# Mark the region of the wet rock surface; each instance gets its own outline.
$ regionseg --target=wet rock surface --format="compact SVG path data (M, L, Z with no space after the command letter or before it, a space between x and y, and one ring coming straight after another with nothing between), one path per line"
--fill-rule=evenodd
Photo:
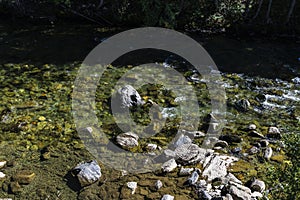
M99 180L102 174L101 173L101 169L97 162L98 161L93 160L92 161L79 163L72 171L72 172L77 178L82 188L83 187L84 187L92 184Z

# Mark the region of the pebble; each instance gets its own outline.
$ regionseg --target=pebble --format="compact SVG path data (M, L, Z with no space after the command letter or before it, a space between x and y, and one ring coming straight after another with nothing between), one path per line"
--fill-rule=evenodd
M240 147L236 147L231 150L232 153L236 153L236 154L241 152L242 150L242 148Z
M101 169L96 160L91 160L93 161L79 163L73 170L74 174L76 175L81 186L82 187L84 187L92 184L99 180L102 174L101 173Z
M195 170L187 180L185 183L185 185L189 185L187 186L193 185L198 181L199 177L198 170Z
M251 105L249 101L246 99L240 99L242 100L238 100L236 103L236 108L240 111L244 111L242 112L248 111Z
M119 145L126 148L132 148L138 146L138 139L139 139L138 135L135 135L137 134L130 132L126 132L128 133L123 133L117 136L116 140Z
M155 144L150 144L152 143L146 145L148 146L145 148L149 151L155 151L156 150L158 146Z
M175 160L176 159L171 158L173 159L171 159L163 164L162 167L161 166L163 172L170 172L174 170L177 166L177 164Z
M6 178L5 177L6 175L2 172L0 172L0 179Z
M179 175L182 176L187 176L191 174L194 170L194 168L184 168L182 166L179 172Z
M248 127L249 130L255 130L257 128L255 124L250 124Z
M6 165L7 161L0 161L0 169L4 167Z
M18 182L11 182L9 186L12 193L15 194L19 193L23 190L22 189Z
M265 136L260 133L256 131L251 131L249 134L249 136L260 138L265 138Z
M132 190L131 194L134 194L137 187L137 182L127 182L127 187Z
M220 147L224 148L228 146L228 143L226 141L220 140L216 142L214 146L216 147Z
M155 183L155 187L158 191L163 185L163 183L159 180L158 179Z
M199 199L204 200L211 200L212 198L212 196L206 191L202 189L202 191L201 189L198 193Z
M12 178L16 181L21 184L27 184L31 183L34 179L36 175L35 174L35 173L30 170L22 170L20 171Z
M258 147L254 146L252 147L248 150L248 151L250 155L252 155L256 154L260 151Z
M280 132L278 128L276 127L269 127L269 129L268 133L273 134L279 134Z
M163 200L174 200L174 196L168 195L170 194L167 194L163 195L164 196L160 199Z
M253 191L262 192L265 190L265 183L263 181L256 179L251 183L250 189L251 188Z
M242 141L241 137L240 137L236 135L231 135L227 134L229 135L223 135L219 137L219 139L225 141L229 143L240 143Z
M264 153L264 158L268 160L272 157L273 151L271 147L267 147Z

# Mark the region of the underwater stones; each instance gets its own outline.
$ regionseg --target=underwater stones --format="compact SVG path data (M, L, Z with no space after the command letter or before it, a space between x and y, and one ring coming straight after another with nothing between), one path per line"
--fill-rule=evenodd
M195 144L183 144L175 149L176 156L176 160L181 164L185 165L198 163L199 162L203 160L204 160L206 153L211 152L213 152L213 150L204 149Z
M77 165L72 171L74 175L76 175L81 187L84 187L92 184L99 180L101 176L101 169L96 160L91 160L93 161L86 162L82 162Z
M211 181L216 178L221 177L219 178L224 177L227 175L227 169L230 165L233 162L238 161L238 158L230 156L220 155L214 154L206 159L203 165L204 169L202 175L203 177L207 177L207 181Z
M249 101L246 99L242 99L238 100L235 104L236 108L240 111L244 112L248 111L251 105Z
M168 195L170 194L167 194L163 195L164 196L160 199L163 200L174 200L174 196Z
M206 190L202 189L198 191L198 195L199 199L204 200L211 200L212 198L212 197Z
M221 135L219 138L219 139L227 142L231 144L232 143L240 143L242 140L242 138L236 135L232 135L229 134L225 135Z
M171 159L163 164L161 167L163 172L170 172L174 170L177 166L177 164L174 158Z
M17 194L21 192L22 190L22 189L19 183L14 181L15 182L11 182L9 186L10 190L13 194Z
M251 187L252 191L263 192L265 189L265 183L262 181L257 179L253 179L255 180L251 183L250 189Z
M136 190L137 186L137 182L127 182L127 186L130 190L131 188L132 193L131 191L131 194L134 194Z
M179 172L179 176L187 176L191 174L194 170L194 168L187 168L181 167L181 168Z
M237 154L241 152L242 150L242 148L240 147L236 147L232 149L231 150L232 153Z
M266 160L270 160L271 156L272 158L273 151L271 147L267 147L264 152L264 157Z
M163 186L163 183L159 180L158 179L155 183L155 189L158 190Z
M258 147L254 146L252 147L248 150L248 152L251 156L252 155L259 153L260 149Z
M137 134L130 132L126 132L128 133L123 133L117 136L116 141L119 145L125 148L132 148L138 146L138 139L139 139L138 135L135 135Z
M27 184L31 183L34 179L36 175L35 174L35 173L30 170L22 170L18 172L17 173L14 177L13 175L13 180L16 181L21 184Z
M144 102L138 92L130 85L126 85L118 90L118 93L120 97L121 103L121 107L124 108L128 108L133 106L142 105L144 104Z

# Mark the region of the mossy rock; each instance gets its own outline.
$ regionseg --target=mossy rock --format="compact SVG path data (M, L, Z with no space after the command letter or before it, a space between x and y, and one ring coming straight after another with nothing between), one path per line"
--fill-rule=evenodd
M283 163L285 161L286 157L285 155L279 154L278 155L274 155L270 158L271 160L279 163Z

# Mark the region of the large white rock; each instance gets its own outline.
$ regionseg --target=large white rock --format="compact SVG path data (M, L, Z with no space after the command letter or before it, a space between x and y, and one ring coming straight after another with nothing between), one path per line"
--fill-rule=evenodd
M176 157L176 158L179 163L184 165L193 164L204 161L205 158L207 153L211 153L214 151L210 149L204 149L195 144L183 144L175 149Z
M168 195L170 194L165 194L162 198L161 200L174 200L174 196Z
M214 154L211 156L207 157L207 158L203 164L204 168L202 175L203 177L207 177L207 181L211 181L216 178L221 178L226 176L227 174L227 169L230 165L232 163L239 160L238 159L238 158L230 156Z
M91 160L93 161L79 163L73 170L73 173L76 174L76 175L81 186L84 187L92 184L99 180L101 176L101 169L96 160Z
M138 139L139 139L138 135L135 135L137 134L130 132L126 132L128 133L123 133L117 136L116 140L119 145L126 148L132 148L138 146Z
M121 107L126 108L138 105L143 105L144 103L144 102L138 92L130 85L126 85L118 90L118 93L120 97L121 103Z

